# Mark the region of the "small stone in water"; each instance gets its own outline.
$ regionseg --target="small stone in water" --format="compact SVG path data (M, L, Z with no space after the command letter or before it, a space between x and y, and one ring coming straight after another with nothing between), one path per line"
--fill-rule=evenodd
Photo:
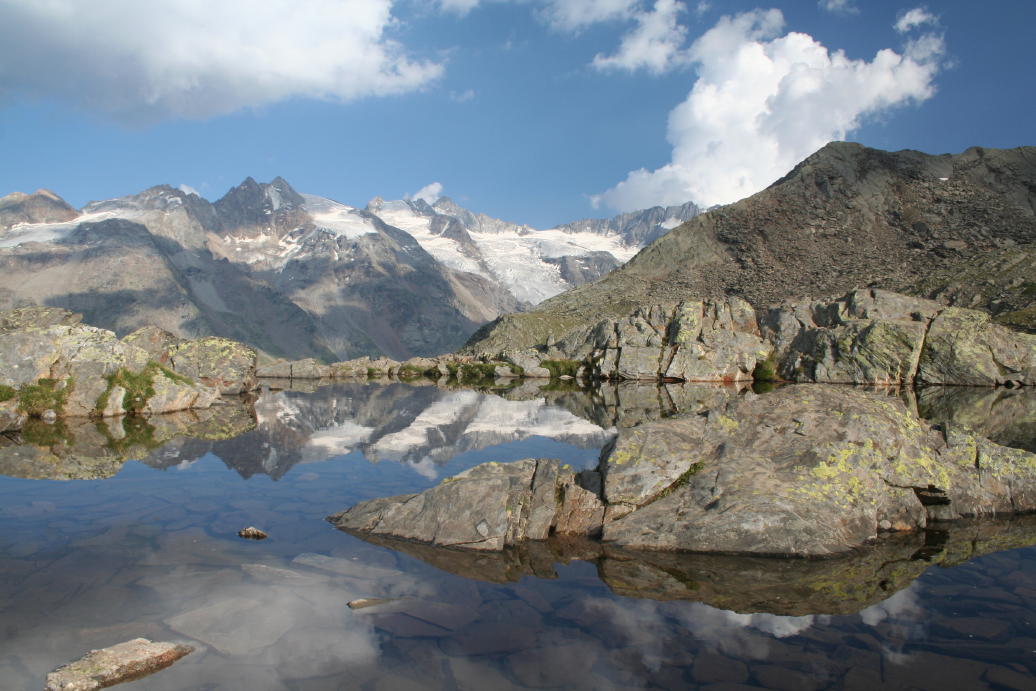
M347 604L350 609L360 609L398 601L398 598L360 598L348 602Z
M267 533L253 526L250 526L238 532L239 537L248 539L261 540L268 537Z
M194 650L192 646L168 642L153 642L141 637L106 648L92 651L80 659L58 668L47 675L46 691L91 691L148 675L165 668Z

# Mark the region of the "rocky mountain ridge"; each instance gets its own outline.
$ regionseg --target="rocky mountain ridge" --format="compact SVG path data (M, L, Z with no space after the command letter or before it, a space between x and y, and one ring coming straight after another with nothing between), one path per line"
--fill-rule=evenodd
M297 193L282 177L265 184L249 178L212 203L189 191L161 185L127 197L90 203L79 213L50 192L8 195L0 201L0 309L35 304L63 307L85 314L87 321L123 334L151 323L182 337L216 335L248 343L271 355L295 358L313 357L328 362L369 354L401 358L447 352L457 348L481 324L601 275L629 258L636 249L615 232L538 231L471 213L443 197L433 206L421 201L388 202L382 215L376 203L361 210L325 198ZM631 239L652 232L630 217L622 221ZM668 210L645 211L643 224L652 225ZM694 213L692 206L672 213Z

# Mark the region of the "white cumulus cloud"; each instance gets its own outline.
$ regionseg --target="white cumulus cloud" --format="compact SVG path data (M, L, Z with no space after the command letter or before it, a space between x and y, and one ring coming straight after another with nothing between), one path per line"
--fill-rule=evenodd
M686 100L670 112L667 137L673 147L671 162L656 170L636 169L617 185L592 199L621 211L693 201L706 206L732 202L761 190L830 140L842 139L867 117L897 106L924 101L934 93L934 79L941 67L942 48L941 37L915 39L902 54L890 49L879 50L871 61L849 58L841 50L831 51L806 33L790 32L782 35L784 20L780 10L759 10L724 18L692 44L687 55L697 65L698 77Z
M37 2L0 0L0 95L59 98L124 119L146 121L172 117L203 118L299 97L340 101L405 92L419 88L442 74L442 64L409 58L405 49L386 35L393 25L392 0L225 0L209 3L192 0L92 0L48 0Z
M419 190L409 197L409 199L416 200L422 200L431 205L442 196L443 186L440 182L432 182Z
M686 35L686 28L679 24L679 15L686 10L683 3L672 0L656 0L653 9L635 15L637 26L623 37L618 52L610 56L598 55L594 58L593 66L601 70L614 69L632 71L643 69L655 74L660 74L686 61L682 48Z

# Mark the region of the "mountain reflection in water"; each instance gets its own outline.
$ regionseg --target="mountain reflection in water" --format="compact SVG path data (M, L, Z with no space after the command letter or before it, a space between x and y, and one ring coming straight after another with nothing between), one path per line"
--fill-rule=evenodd
M1036 567L1036 519L960 522L921 534L894 537L844 558L816 561L629 552L586 541L549 541L498 554L476 554L387 540L361 540L331 528L322 517L367 498L424 490L444 477L485 461L550 455L578 467L592 464L616 429L671 415L700 412L747 391L709 386L609 386L590 393L527 383L493 393L399 384L342 384L305 391L267 390L258 399L180 415L37 427L0 439L0 545L0 688L38 689L47 671L90 650L139 636L192 642L198 650L155 676L126 685L126 689L548 688L685 687L731 684L769 688L1032 688ZM928 389L906 395L908 406L934 421L968 425L998 442L1032 449L1036 401L1032 391ZM235 531L252 523L271 534L261 543L239 540ZM394 601L351 611L348 600L375 597Z

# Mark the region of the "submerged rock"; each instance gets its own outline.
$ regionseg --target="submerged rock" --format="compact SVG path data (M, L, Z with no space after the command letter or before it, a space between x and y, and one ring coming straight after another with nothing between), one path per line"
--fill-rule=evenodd
M138 638L106 648L92 651L82 658L59 668L47 675L46 691L91 691L149 675L171 665L178 660L193 651L193 647L185 644L166 642L152 642L143 638Z
M508 464L484 463L420 494L371 500L329 518L342 529L468 549L495 550L556 534L602 535L604 543L635 549L818 557L843 553L876 539L883 532L920 530L937 521L973 516L1005 515L1036 510L1036 454L1001 446L947 422L937 429L918 419L900 400L872 392L822 385L798 385L760 396L751 394L728 398L714 408L621 430L615 444L604 452L597 472L571 473L551 461L530 459Z

